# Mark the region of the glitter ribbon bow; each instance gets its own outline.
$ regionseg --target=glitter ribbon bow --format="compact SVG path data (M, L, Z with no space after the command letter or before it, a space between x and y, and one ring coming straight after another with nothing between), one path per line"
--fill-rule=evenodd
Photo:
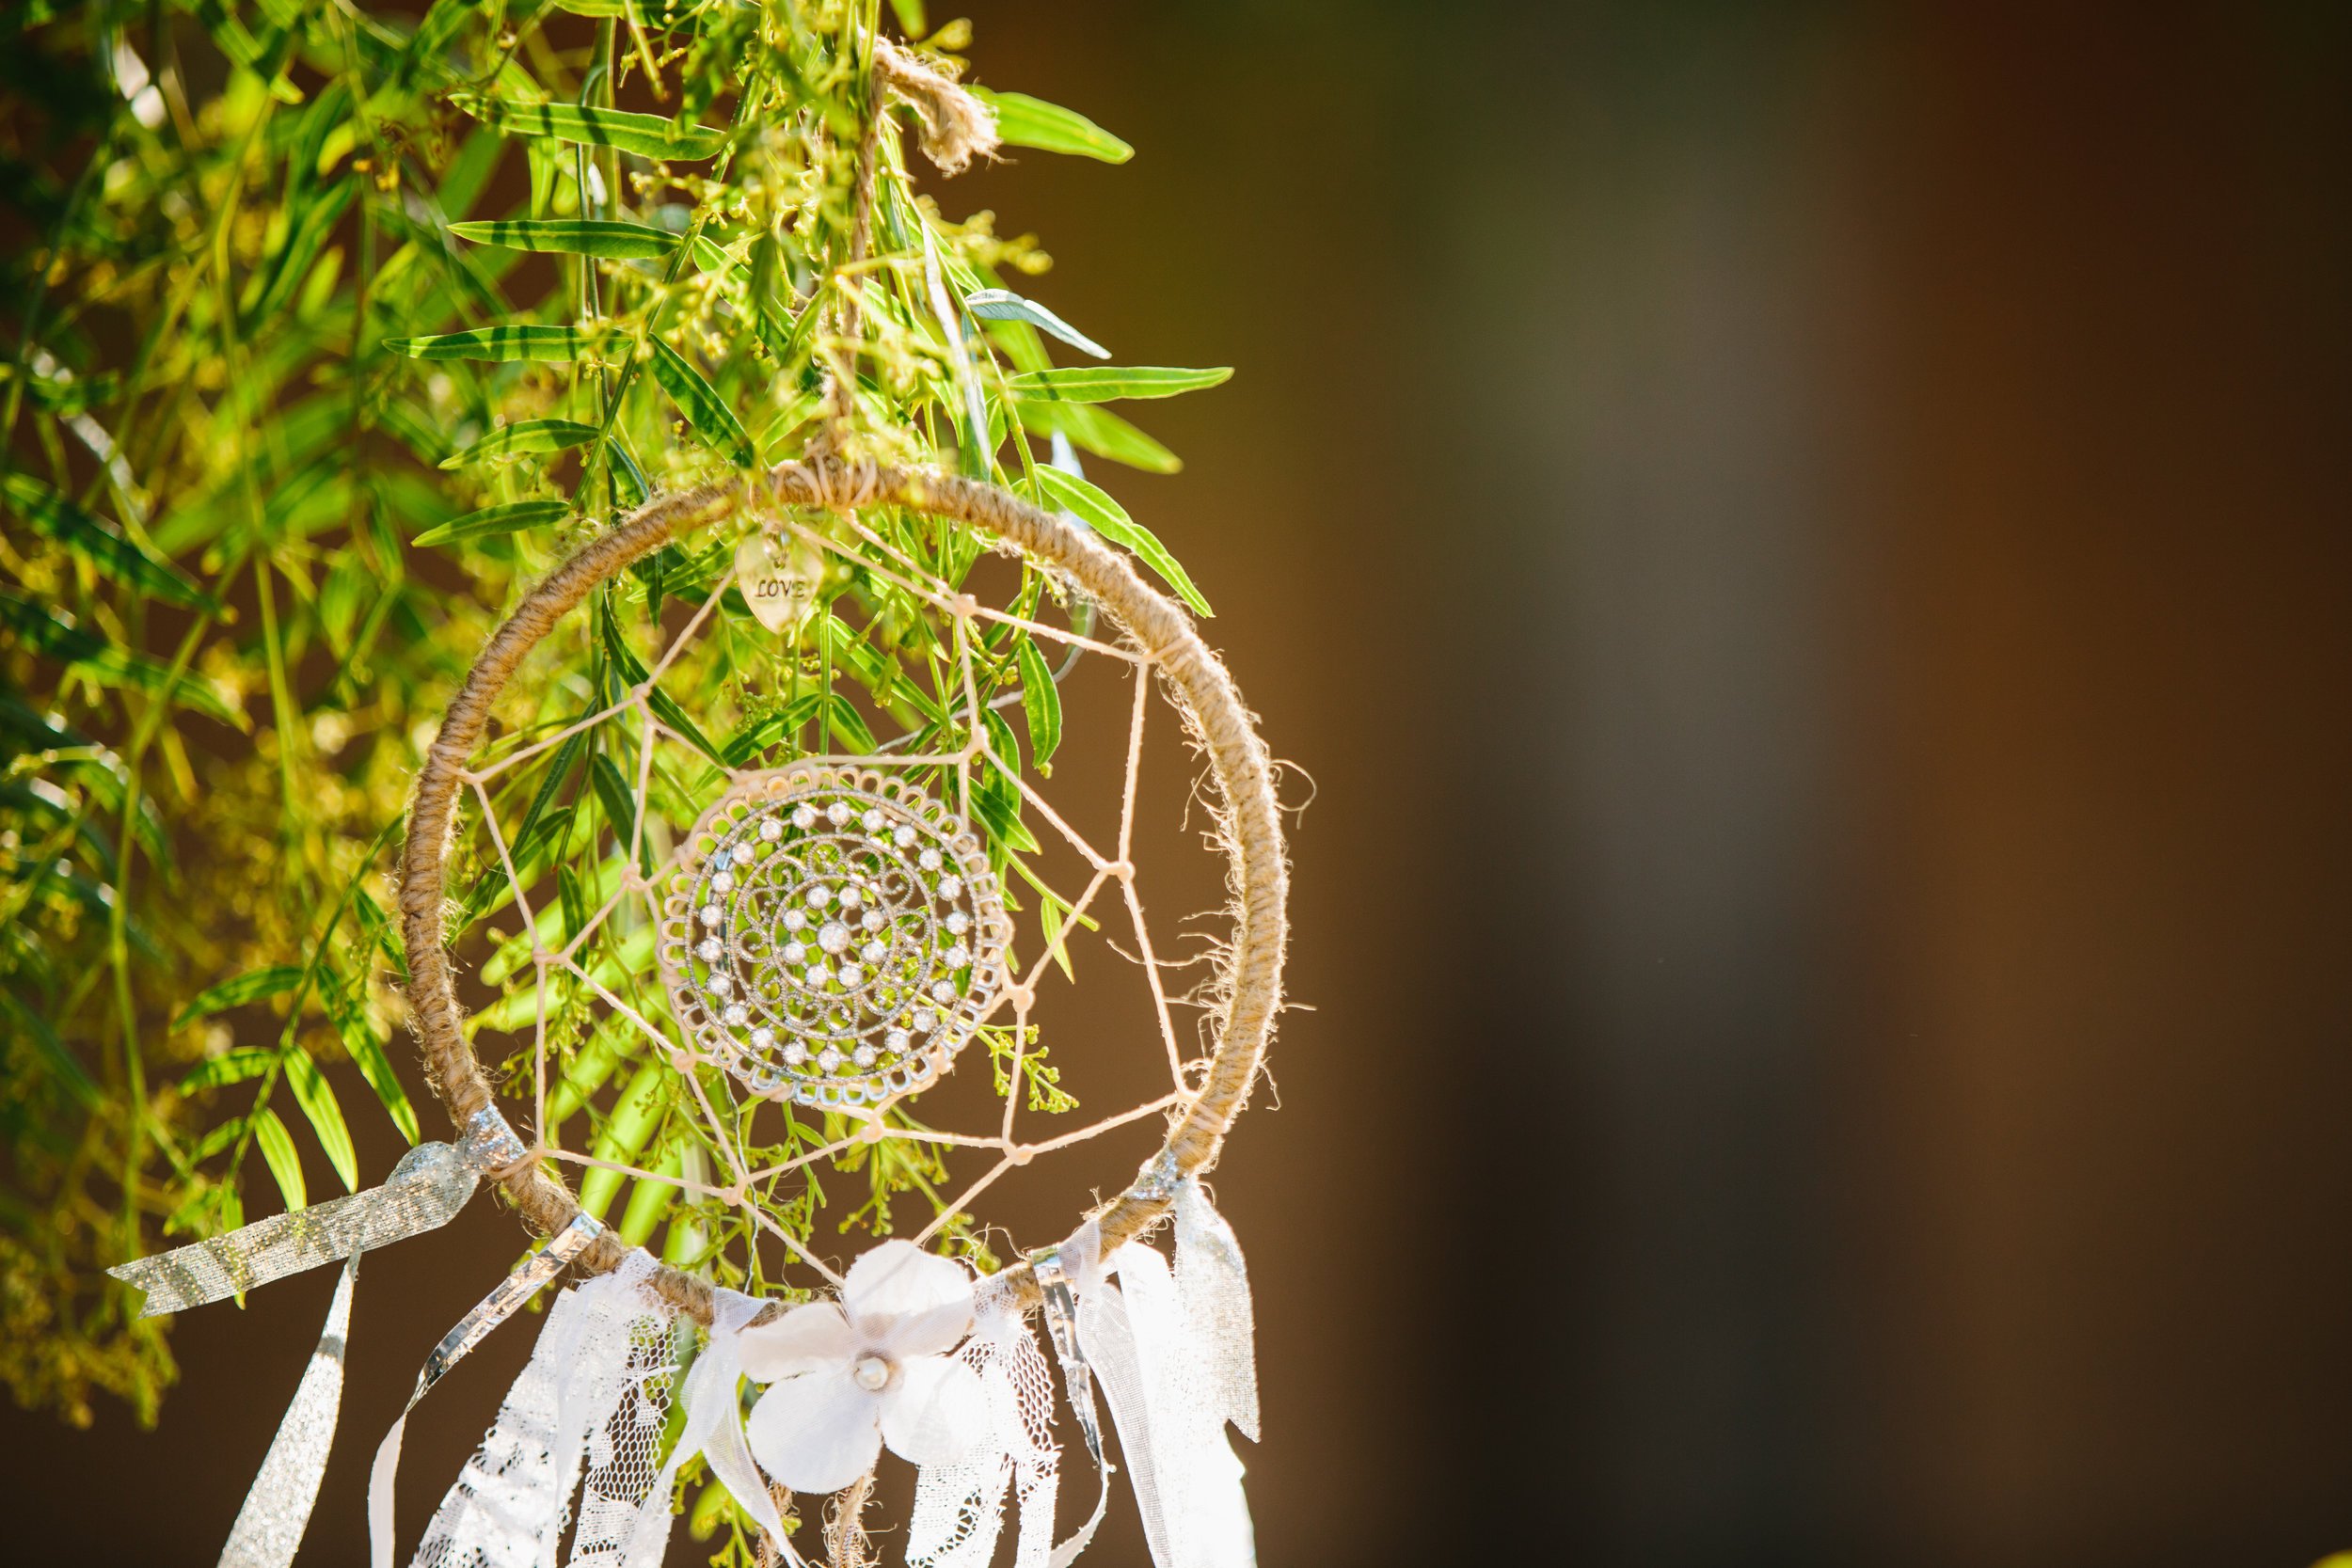
M485 1108L470 1118L459 1144L421 1144L404 1156L383 1186L267 1218L224 1235L113 1267L108 1274L147 1292L140 1316L145 1318L213 1302L288 1275L389 1244L443 1226L462 1209L485 1174L511 1167L529 1156L526 1147L497 1111Z

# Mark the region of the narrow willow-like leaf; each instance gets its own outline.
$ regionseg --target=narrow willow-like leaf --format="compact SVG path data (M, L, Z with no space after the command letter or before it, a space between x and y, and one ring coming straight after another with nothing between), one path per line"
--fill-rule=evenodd
M1186 603L1206 617L1215 613L1181 565L1150 531L1133 521L1117 500L1091 483L1051 467L1035 469L1035 478L1043 499L1065 508L1109 539L1132 550L1170 584Z
M563 362L576 361L595 349L602 335L571 325L507 325L439 335L385 340L386 349L420 359L455 359L506 362L525 360Z
M661 117L611 109L562 103L526 103L471 94L453 94L450 101L458 108L503 133L612 148L649 158L695 161L710 158L725 144L725 133L705 126L680 126Z
M307 207L297 220L278 259L270 279L244 324L248 331L277 312L305 277L322 246L358 193L358 182L342 179Z
M1041 847L1020 816L1023 800L1018 787L993 762L981 761L974 768L970 800L974 816L986 830L1001 861L1001 850L1034 854ZM993 728L1003 724L994 713L984 711L984 721L993 721ZM1000 750L1009 750L1009 731L996 743Z
M1219 385L1232 378L1232 368L1193 369L1170 367L1104 367L1056 369L1015 374L1007 383L1012 391L1025 398L1089 404L1122 399L1164 398Z
M591 781L616 843L625 847L631 842L635 822L635 807L630 787L611 756L600 752L592 760L590 773Z
M994 111L999 138L1007 145L1093 158L1108 163L1120 165L1134 156L1134 147L1076 112L1023 93L995 91L976 87L970 89Z
M646 690L646 702L655 718L723 768L729 764L675 701L657 685ZM616 622L611 616L602 616L607 652L625 680L632 686L646 684L647 671L623 641Z
M615 465L612 473L628 505L633 507L643 504L651 499L651 486L639 462L616 432L609 441L609 450Z
M356 1151L338 1100L316 1062L297 1044L289 1050L286 1061L286 1080L330 1164L349 1193L358 1191L358 1174Z
M419 533L412 542L420 546L435 546L504 535L560 519L571 511L569 503L559 499L542 499L499 504L482 509Z
M800 392L788 399L781 411L767 426L759 438L758 445L767 461L778 461L786 452L786 438L808 422L820 409L823 398L816 392Z
M1042 306L1004 289L982 289L968 295L963 304L976 318L1024 322L1046 332L1068 344L1097 358L1108 359L1110 352Z
M244 974L205 990L190 1001L175 1019L172 1027L178 1029L206 1016L289 991L303 981L305 971L297 966L280 965Z
M416 1113L395 1073L381 1038L377 1037L352 998L338 986L330 985L321 988L330 1018L334 1021L346 1051L393 1123L412 1147L421 1134Z
M518 864L526 865L550 832L561 827L561 817L549 815L574 767L589 742L589 732L583 730L570 736L559 746L513 838L513 853Z
M251 1123L254 1137L283 1197L286 1209L290 1212L307 1208L307 1191L298 1155L291 1136L283 1123L273 1110L263 1108L254 1114Z
M559 419L546 419L518 421L496 428L469 447L440 461L439 468L453 469L486 458L553 452L589 444L596 439L598 433L594 426Z
M0 587L0 629L12 633L24 648L58 659L100 685L130 689L167 698L241 730L248 724L242 711L227 704L210 684L190 672L174 678L168 666L130 651L79 626L57 612L10 590Z
M189 608L217 609L219 603L167 561L158 558L28 474L0 473L0 486L33 530L92 564L99 572L139 588L162 599Z
M654 260L669 256L677 246L678 235L643 224L611 220L565 219L522 219L460 222L450 225L450 232L474 243L530 252L569 254L612 260Z
M1182 460L1168 448L1135 425L1100 405L1049 401L1020 401L1014 407L1022 424L1029 432L1061 437L1082 451L1149 472L1169 475L1182 470Z
M65 1044L48 1020L11 995L0 992L0 1011L12 1019L19 1038L30 1040L45 1062L56 1081L64 1086L69 1095L87 1109L94 1109L102 1103L101 1091L78 1059Z
M1062 722L1060 697L1049 665L1034 640L1024 632L1017 641L1017 663L1022 684L1023 710L1030 740L1032 759L1041 773L1048 772L1050 760L1057 745Z
M837 740L845 742L849 750L857 752L871 752L875 747L875 738L864 717L841 691L827 693L827 708L830 727Z
M652 370L656 379L686 416L690 424L708 444L743 468L753 467L757 461L755 451L739 421L722 397L689 361L658 337L650 340Z
M232 1050L200 1063L181 1080L179 1089L182 1094L230 1085L264 1076L277 1062L277 1053L265 1049L247 1047Z

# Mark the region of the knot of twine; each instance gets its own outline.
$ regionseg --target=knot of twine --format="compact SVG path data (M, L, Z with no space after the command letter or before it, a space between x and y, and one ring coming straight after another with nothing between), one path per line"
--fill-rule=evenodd
M945 174L952 176L963 170L974 157L990 157L1001 144L993 110L975 95L924 59L885 38L875 39L874 63L877 74L889 89L914 108L923 124L920 145L928 157Z
M870 458L845 459L828 452L817 452L798 463L785 466L776 472L773 480L781 499L836 512L854 510L870 504L883 492L883 469Z

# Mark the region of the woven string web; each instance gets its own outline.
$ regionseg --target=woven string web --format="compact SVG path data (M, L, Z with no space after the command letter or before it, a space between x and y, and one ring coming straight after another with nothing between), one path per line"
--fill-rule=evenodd
M943 1232L979 1254L972 1204L1009 1171L1179 1106L1197 1091L1206 1052L1182 1046L1161 947L1147 922L1133 858L1146 725L1160 687L1151 657L1093 634L1085 603L1025 562L998 604L971 590L983 551L968 530L898 512L787 515L749 562L792 554L803 570L783 592L822 601L813 582L846 583L837 601L862 626L818 609L794 642L764 628L728 590L779 591L745 580L733 539L666 560L675 626L644 614L648 575L641 565L588 608L606 678L586 709L563 718L565 680L524 668L503 707L523 711L465 772L476 891L460 913L488 919L498 943L480 974L506 990L471 1020L476 1049L497 1076L504 1034L508 1092L528 1090L540 1157L578 1167L582 1207L604 1212L633 1180L623 1235L669 1218L668 1261L758 1276L760 1236L837 1285L818 1221L841 1214L824 1181L863 1175L877 1194L917 1194L932 1210L919 1243ZM1143 978L1166 1066L1165 1091L1076 1126L1032 1019L1040 993L1089 929ZM1115 832L1089 839L1047 798L1022 764L1013 721L1025 719L1037 752L1041 673L1104 661L1131 685ZM919 1117L929 1067L987 1076L996 1094L979 1125L934 1126ZM755 971L789 1009L750 1020L730 977ZM861 1037L777 1026L835 1005L835 1022L872 1025ZM765 925L718 911L766 876ZM866 1102L809 1085L831 1074L877 1083ZM868 793L825 815L829 796L791 793L847 781ZM742 673L767 658L795 672L747 694ZM914 720L894 737L873 740L866 713ZM1051 858L1084 883L1053 889L1037 869ZM614 628L635 609L642 662ZM748 799L711 826L692 827L715 803ZM731 710L737 728L723 746L706 733ZM869 675L854 704L839 670Z

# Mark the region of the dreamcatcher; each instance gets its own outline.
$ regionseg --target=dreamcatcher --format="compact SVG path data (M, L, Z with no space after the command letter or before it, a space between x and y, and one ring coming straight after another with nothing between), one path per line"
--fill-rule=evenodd
M410 1404L567 1265L580 1278L548 1310L533 1354L412 1553L418 1568L524 1568L543 1561L634 1568L660 1561L680 1470L695 1462L760 1531L762 1561L871 1562L860 1519L885 1452L920 1468L905 1556L921 1568L979 1568L1009 1535L1021 1568L1060 1568L1089 1544L1109 1494L1104 1407L1160 1568L1225 1568L1255 1560L1229 1423L1257 1435L1250 1303L1241 1251L1200 1184L1258 1070L1278 1006L1287 880L1267 756L1232 683L1184 614L1085 526L980 483L820 455L752 479L658 499L563 562L495 633L450 707L418 781L400 887L412 1021L459 1138L413 1149L382 1186L121 1268L155 1313L211 1301L305 1267L347 1259L321 1341L222 1560L282 1566L299 1544L331 1438L358 1256L446 1222L487 1179L546 1240L440 1342ZM1145 729L1164 699L1202 754L1232 902L1200 1046L1187 1050L1138 891L1132 847ZM1082 1126L1071 1122L1031 1013L1078 932L1115 920L1131 939L1169 1074L1164 1093ZM1091 839L1016 765L1001 708L1051 696L1047 645L1120 672L1133 688L1115 831ZM929 684L834 645L819 667L867 675L862 709L832 689L764 693L771 714L715 747L697 721L713 637L803 637L836 594L869 615L860 629L820 621L816 635L911 649ZM1006 1173L1159 1117L1166 1137L1131 1182L1064 1238L999 1264L972 1207ZM837 1259L816 1230L819 1178L877 1170L914 1168L934 1212L923 1229ZM591 877L534 871L548 790L517 816L521 779L567 768L591 732L599 737L593 812L606 849ZM584 616L609 643L588 710L552 721L533 651ZM617 633L598 592L664 561L675 611L642 657ZM444 945L448 917L491 903L520 925L469 975ZM1056 1541L1065 1407L1099 1482L1087 1521ZM375 1564L390 1568L402 1425L378 1449L369 1498ZM981 1126L932 1125L928 1106L976 1073L995 1088ZM1057 894L1019 850L1031 822L1084 882ZM975 540L1008 557L1018 586L992 598L977 560ZM642 1129L666 1117L699 1130L660 1155ZM459 985L508 987L468 1019ZM795 755L783 738L813 728L827 746ZM1172 1218L1173 1263L1150 1238Z

